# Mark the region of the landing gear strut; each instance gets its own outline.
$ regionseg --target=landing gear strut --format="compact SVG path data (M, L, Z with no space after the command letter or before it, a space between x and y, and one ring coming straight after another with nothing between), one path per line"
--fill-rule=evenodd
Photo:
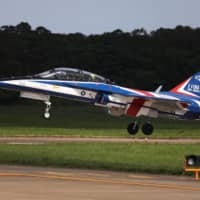
M134 135L138 132L139 128L139 125L137 121L130 123L127 128L128 133L132 135ZM152 124L150 123L152 122L145 122L147 123L143 124L142 128L141 128L143 133L146 135L150 135L152 134L154 129Z
M49 112L51 108L51 102L50 101L46 101L44 102L46 106L44 114L44 118L47 119L51 118L50 117L50 112Z

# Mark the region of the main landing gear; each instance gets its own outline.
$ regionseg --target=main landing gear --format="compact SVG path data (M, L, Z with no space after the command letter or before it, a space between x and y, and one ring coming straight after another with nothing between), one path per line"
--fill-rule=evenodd
M139 123L138 125L137 121L130 123L127 128L128 133L132 135L134 135L138 132L139 128ZM150 123L152 122L145 122L147 123L143 124L142 128L142 132L146 135L150 135L152 134L154 129L152 124Z
M44 115L43 115L45 119L49 119L50 117L50 112L49 112L51 108L51 102L50 101L46 101L44 102L46 106L44 113Z

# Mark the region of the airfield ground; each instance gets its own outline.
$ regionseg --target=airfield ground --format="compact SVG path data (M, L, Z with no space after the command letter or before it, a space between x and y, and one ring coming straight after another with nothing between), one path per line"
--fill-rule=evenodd
M199 146L200 142L200 127L199 122L190 122L158 119L153 121L155 128L155 133L146 139L140 131L137 136L133 137L129 136L126 131L126 125L133 120L125 117L119 118L109 116L101 110L88 106L83 106L78 104L60 105L52 109L53 118L45 122L41 117L43 109L42 104L32 105L18 105L0 106L1 111L0 120L0 187L0 198L5 199L77 199L124 199L124 195L128 199L162 199L166 200L176 198L183 199L199 199L200 191L199 182L195 182L192 177L183 176L183 164L184 156L188 154L200 154ZM3 164L9 164L46 166L46 168L9 166ZM153 175L152 174L179 174L179 176ZM110 171L94 171L85 169L102 169ZM47 166L58 166L62 168L50 168ZM114 172L110 172L113 171L126 171L130 173ZM82 170L74 170L68 168L82 168ZM145 172L152 175L141 174Z
M199 200L200 191L199 182L194 181L191 177L168 176L127 173L119 173L107 171L85 170L62 169L54 168L28 167L16 166L0 165L0 199L18 199L22 200L31 199L36 199L40 200L47 199L51 200L55 199L64 200L68 199L95 200L105 199L114 200L119 200L124 199L129 200L136 199L163 200L180 199L185 200L190 199L195 200Z
M108 115L104 109L95 107L91 105L78 103L74 104L71 103L62 105L54 103L53 104L51 112L52 117L48 120L44 120L42 117L44 109L43 103L39 103L34 101L34 102L26 104L2 105L0 107L1 112L0 117L0 136L69 136L92 137L102 136L107 137L123 137L132 138L134 137L127 134L126 126L135 119L128 117L115 117ZM200 121L191 121L159 119L152 119L155 129L154 134L148 138L200 138ZM140 131L134 138L144 138L144 135ZM149 119L142 118L140 123L142 123Z
M0 126L0 143L8 143L6 144L0 144L0 163L7 163L33 165L58 166L90 168L116 170L134 171L160 173L181 174L184 156L188 154L200 154L199 148L200 138L200 126L198 121L179 121L159 119L153 121L155 128L155 133L147 138L140 132L134 137L127 134L126 125L134 119L123 117L114 117L110 116L103 110L87 104L75 103L70 102L62 104L53 103L52 112L52 118L46 121L41 117L45 106L42 103L26 101L21 104L1 105ZM30 144L37 144L36 146Z
M0 144L0 164L7 164L31 165L38 166L52 166L72 168L93 169L102 169L118 171L145 172L152 173L179 174L183 174L183 164L185 155L192 154L199 154L199 144L173 144L161 143L163 144L155 143L140 143L100 142L76 142L61 143L37 144L32 144L30 141L25 144L20 143Z
M66 136L2 136L4 137L0 137L0 144L42 144L63 143L67 143L76 142L74 143L81 142L81 143L88 142L99 142L104 143L102 142L113 143L129 143L150 144L199 144L200 142L200 138L170 138L172 139L166 138L147 138L149 137L143 138L127 138L119 137L121 138L115 137L99 137L101 136L96 137L92 137Z

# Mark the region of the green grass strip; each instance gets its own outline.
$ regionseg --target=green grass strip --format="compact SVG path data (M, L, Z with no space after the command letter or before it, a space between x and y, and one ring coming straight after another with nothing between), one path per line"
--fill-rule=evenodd
M101 136L124 137L144 137L141 131L135 136L130 136L127 132L126 128L129 123L136 119L129 117L114 117L107 114L104 109L101 109L91 105L86 104L60 105L53 105L51 112L53 116L48 120L44 120L42 117L44 111L44 107L43 103L37 104L33 101L33 105L0 105L1 114L0 115L0 136L51 136L55 135L66 136ZM189 138L187 137L200 138L200 125L199 121L190 121L162 119L158 118L159 119L151 119L154 126L155 130L152 136L148 137L158 138L160 137L165 138L178 138L182 137ZM148 119L142 118L141 121L141 126Z
M199 144L193 144L195 145L187 144L136 144L130 143L126 144L118 143L68 143L64 144L56 144L34 145L8 144L0 144L0 163L7 164L13 164L43 166L49 166L81 168L96 169L102 169L120 171L144 172L153 173L180 174L183 172L183 166L184 156L188 154L200 154Z

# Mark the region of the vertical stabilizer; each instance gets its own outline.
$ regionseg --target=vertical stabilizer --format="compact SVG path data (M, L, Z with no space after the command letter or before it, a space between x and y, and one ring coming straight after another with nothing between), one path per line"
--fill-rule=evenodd
M200 72L199 72L195 74L189 78L178 85L174 88L170 90L172 92L181 94L195 97L200 97Z

